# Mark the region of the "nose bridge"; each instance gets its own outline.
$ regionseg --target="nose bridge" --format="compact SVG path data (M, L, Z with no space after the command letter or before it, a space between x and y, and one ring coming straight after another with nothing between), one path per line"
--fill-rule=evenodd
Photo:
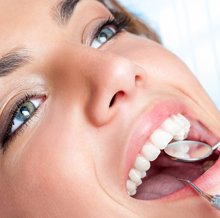
M65 80L64 89L68 94L73 92L74 97L81 105L83 111L91 124L95 126L100 126L104 125L112 119L116 111L116 108L118 108L127 101L129 101L135 93L138 84L141 79L141 74L137 72L137 69L132 62L116 54L105 51L97 50L91 48L85 47L78 53L70 53L64 60L65 64L64 68L66 73L61 72L61 80Z
M102 92L117 92L121 90L125 92L129 92L130 88L135 85L135 73L132 69L132 65L130 61L129 61L124 58L114 54L106 52L98 52L94 55L91 55L91 57L87 58L85 63L86 69L83 70L84 75L88 81L87 82L92 90L96 90Z
M104 125L108 122L113 118L117 108L119 109L120 105L124 104L131 99L135 92L137 82L139 79L140 75L136 74L134 68L135 68L133 63L126 59L113 53L102 51L95 51L92 56L87 57L83 73L87 82L88 86L89 98L86 104L85 110L87 115L91 123L96 126L100 126Z

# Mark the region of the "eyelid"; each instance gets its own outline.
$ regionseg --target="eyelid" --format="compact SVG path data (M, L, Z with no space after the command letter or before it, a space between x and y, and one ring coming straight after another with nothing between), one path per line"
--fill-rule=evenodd
M84 33L83 31L82 44L89 46L90 46L91 43L94 38L96 32L98 31L100 24L101 23L107 19L105 18L97 18L99 19L95 19L90 22L89 23L85 28Z
M92 28L92 31L88 31L86 26L86 28L83 35L83 44L90 46L91 46L92 43L98 36L103 29L108 27L109 28L113 28L115 31L114 35L111 37L104 43L97 48L99 48L100 47L109 41L125 29L129 28L131 22L131 18L125 14L123 13L115 13L115 16L110 15L108 18L105 18L93 27L94 26L90 27L92 25L87 25L89 28L89 30ZM95 21L97 21L96 19Z
M16 98L10 101L8 106L5 108L3 113L1 117L0 118L0 143L1 147L5 147L1 145L5 140L6 131L8 130L10 124L12 119L14 119L15 116L10 112L15 111L17 106L16 105L18 102L22 100L21 96L19 94L19 98L17 95ZM42 103L36 109L33 113L34 115L41 105L46 100L47 96L46 94L34 94L32 99L30 96L30 100L39 99L41 98L42 99ZM22 126L18 127L18 129L23 127L23 123ZM16 130L14 134L13 132L11 135L16 134ZM27 119L31 119L32 115L31 116ZM29 120L25 121L28 122L28 121ZM23 99L25 98L24 96ZM27 101L29 101L28 99ZM7 142L6 143L7 145Z
M29 119L32 115L43 102L43 99L41 98L33 98L35 99L31 99L25 102L30 102L34 105L35 109L33 112L27 119ZM9 134L13 134L13 132L17 131L20 127L22 125L26 122L26 120L24 121L18 121L20 120L15 121L16 117L14 117L13 120L13 124L11 128L11 133Z
M97 49L99 49L105 44L111 40L113 39L111 38L115 38L117 34L117 29L113 28L112 27L107 25L108 26L103 27L100 32L98 29L98 32L93 39L90 45L90 47ZM98 41L97 38L98 38L100 33L103 32L107 31L104 29L107 29L108 33L104 33L107 34L106 36L106 40L102 41L100 38L99 40L101 40L101 41ZM109 34L109 32L111 36L107 36ZM110 32L109 31L110 29Z

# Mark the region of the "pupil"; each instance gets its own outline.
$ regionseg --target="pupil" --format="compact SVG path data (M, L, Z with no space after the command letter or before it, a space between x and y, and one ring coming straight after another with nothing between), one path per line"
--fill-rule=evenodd
M30 117L31 115L35 110L36 109L32 102L27 102L22 105L24 106L20 106L22 107L18 110L16 115L15 118L16 119L20 121L24 121Z
M102 33L104 32L100 33L100 37L102 38L103 37L107 38L107 37L106 33Z
M24 106L22 108L21 106L20 113L23 114L25 116L29 116L30 113L29 112L28 108Z
M107 40L107 34L102 32L101 34L100 32L99 40L101 43L105 43Z

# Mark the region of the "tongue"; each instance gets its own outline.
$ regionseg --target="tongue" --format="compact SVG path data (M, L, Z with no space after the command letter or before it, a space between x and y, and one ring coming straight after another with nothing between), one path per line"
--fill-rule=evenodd
M176 162L174 167L173 161L171 162L166 162L165 166L166 165L169 165L169 167L160 167L154 166L152 171L148 172L148 175L144 180L141 186L139 186L137 190L137 194L133 198L144 200L148 200L157 199L168 195L180 189L186 185L188 185L180 181L175 179L174 177L178 177L183 179L187 179L191 181L193 181L202 175L201 165L188 163L178 163ZM172 163L172 166L170 166L170 163Z

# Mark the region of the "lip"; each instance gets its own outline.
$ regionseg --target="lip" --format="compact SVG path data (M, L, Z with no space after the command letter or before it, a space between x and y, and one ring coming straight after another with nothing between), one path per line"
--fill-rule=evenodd
M166 100L155 105L149 110L143 114L140 120L138 120L137 124L132 132L130 140L127 148L126 159L124 174L124 184L127 182L128 174L134 163L138 154L143 146L147 140L156 129L162 124L165 119L173 114L181 113L182 114L194 122L195 117L183 103L177 100L172 99L170 100ZM218 159L214 165L207 171L195 181L195 184L199 186L203 191L208 191L211 187L215 186L219 183L220 177L216 175L220 166L220 160ZM158 201L165 201L173 199L182 199L185 197L189 197L195 194L192 189L188 187L184 187L184 188L177 191L169 195L162 198L155 200ZM213 140L210 136L210 144L211 146L216 143L218 139L212 134ZM144 204L148 201L140 201Z
M127 148L126 158L125 169L125 181L127 180L127 176L129 172L129 171L133 165L138 154L144 144L154 131L155 130L162 124L165 119L173 114L175 114L180 113L184 115L189 114L189 113L185 105L179 101L175 100L171 99L173 100L167 100L159 103L154 106L144 114L137 124L134 130L131 135L130 141Z

